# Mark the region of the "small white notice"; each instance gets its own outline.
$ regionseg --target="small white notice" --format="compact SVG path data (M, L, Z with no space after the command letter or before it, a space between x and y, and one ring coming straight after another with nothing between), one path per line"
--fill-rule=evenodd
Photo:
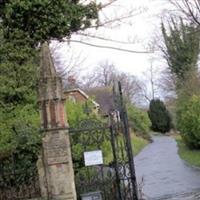
M84 152L84 156L85 166L90 166L103 164L103 158L102 151L100 150L95 150L97 151L92 151Z

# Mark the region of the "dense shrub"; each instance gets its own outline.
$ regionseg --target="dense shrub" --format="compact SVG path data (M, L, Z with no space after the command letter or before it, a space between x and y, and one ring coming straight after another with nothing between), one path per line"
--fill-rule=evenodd
M150 103L148 114L151 121L152 125L151 127L153 131L164 133L168 132L172 127L171 117L163 102L161 100L157 99L152 99Z
M151 123L149 119L148 114L144 111L131 104L128 104L127 107L128 116L129 120L129 124L132 129L138 134L143 137L147 139L150 139L149 133L150 129Z
M31 178L35 174L37 173L36 166L37 161L41 143L41 135L39 132L39 116L38 112L34 109L32 105L20 106L18 105L10 112L5 113L6 110L0 109L0 173L0 185L2 184L6 185L11 183L16 186ZM6 174L2 174L3 171ZM13 172L15 174L12 177Z
M181 107L179 104L179 108L177 114L177 122L178 130L181 132L182 136L188 147L198 149L200 149L200 96L194 96L187 101L188 102L182 103Z
M85 103L74 102L69 100L67 100L65 106L70 129L84 129L95 128L92 130L88 131L76 132L76 134L71 134L70 141L72 144L72 155L73 163L75 167L75 172L75 173L79 172L77 171L76 170L84 167L83 153L87 150L88 151L96 150L97 147L102 149L104 157L104 162L106 162L106 160L105 160L112 150L110 144L109 136L109 132L108 131L104 131L101 129L97 129L98 124L99 125L103 125L104 121L99 115L97 115L93 108L93 105L90 100ZM102 138L99 142L97 138ZM104 137L101 136L104 134Z
M70 127L76 127L77 123L78 122L84 119L86 119L87 116L85 112L84 113L83 105L79 103L76 103L70 100L67 100L65 106L67 115L67 119Z

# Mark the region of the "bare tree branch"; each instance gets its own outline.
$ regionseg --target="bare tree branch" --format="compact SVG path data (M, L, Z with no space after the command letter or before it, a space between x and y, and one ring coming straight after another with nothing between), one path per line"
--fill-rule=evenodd
M55 42L52 44L51 45L51 52L57 71L64 81L64 82L66 81L68 76L74 76L77 78L80 73L80 70L82 70L81 66L82 66L86 58L83 58L81 52L74 54L74 52L69 50L66 56L62 53L61 44L63 43Z
M110 49L120 51L131 53L143 54L152 53L154 52L150 51L139 51L126 49L118 47L104 45L100 45L96 44L83 41L79 40L72 39L68 40L69 39L63 39L64 42L69 42L69 41L71 42L83 44L89 46L101 48L106 49Z
M173 4L175 6L186 16L187 20L191 21L195 23L199 26L200 26L200 0L181 0L183 1L175 0L170 0L171 4Z
M125 41L115 40L108 38L104 38L106 37L90 34L91 33L78 32L77 35L79 35L87 37L101 40L111 42L122 44L130 44L128 45L135 43L130 41Z
M106 3L101 5L101 7L102 9L107 7L111 5L117 1L118 0L111 0Z
M155 99L155 87L154 78L153 65L151 61L150 70L150 79L151 87L152 99Z

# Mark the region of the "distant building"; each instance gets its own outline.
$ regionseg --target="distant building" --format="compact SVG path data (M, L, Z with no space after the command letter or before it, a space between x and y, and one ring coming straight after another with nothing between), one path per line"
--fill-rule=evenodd
M93 110L95 113L99 113L99 104L87 95L84 91L80 89L78 85L77 86L76 81L71 75L68 79L68 81L67 88L65 88L64 93L65 98L71 100L71 101L84 104L85 103L89 100L92 102L93 106Z
M101 114L102 116L106 116L110 113L109 112L114 110L113 96L111 87L100 87L90 88L86 90L82 91L84 90L80 89L74 77L70 76L67 81L67 86L65 89L64 94L67 100L68 99L69 99L75 102L84 103L88 101L89 100L93 103L95 112Z
M94 106L93 108L96 113L100 112L99 111L99 107L100 107L98 103L88 96L85 92L78 88L74 88L76 89L73 89L65 90L64 93L65 96L67 100L68 99L74 102L83 103L87 102L88 100L92 100L91 101Z
M113 99L112 88L110 87L98 87L94 88L91 88L85 91L88 95L89 96L95 100L99 105L99 111L101 115L106 116L112 111L114 110L114 104Z

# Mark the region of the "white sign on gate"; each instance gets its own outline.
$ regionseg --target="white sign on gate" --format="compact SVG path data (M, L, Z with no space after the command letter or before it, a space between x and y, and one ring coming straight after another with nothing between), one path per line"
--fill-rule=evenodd
M84 152L84 156L85 166L90 166L103 164L103 158L102 151L100 150L95 150L97 151L92 151Z

